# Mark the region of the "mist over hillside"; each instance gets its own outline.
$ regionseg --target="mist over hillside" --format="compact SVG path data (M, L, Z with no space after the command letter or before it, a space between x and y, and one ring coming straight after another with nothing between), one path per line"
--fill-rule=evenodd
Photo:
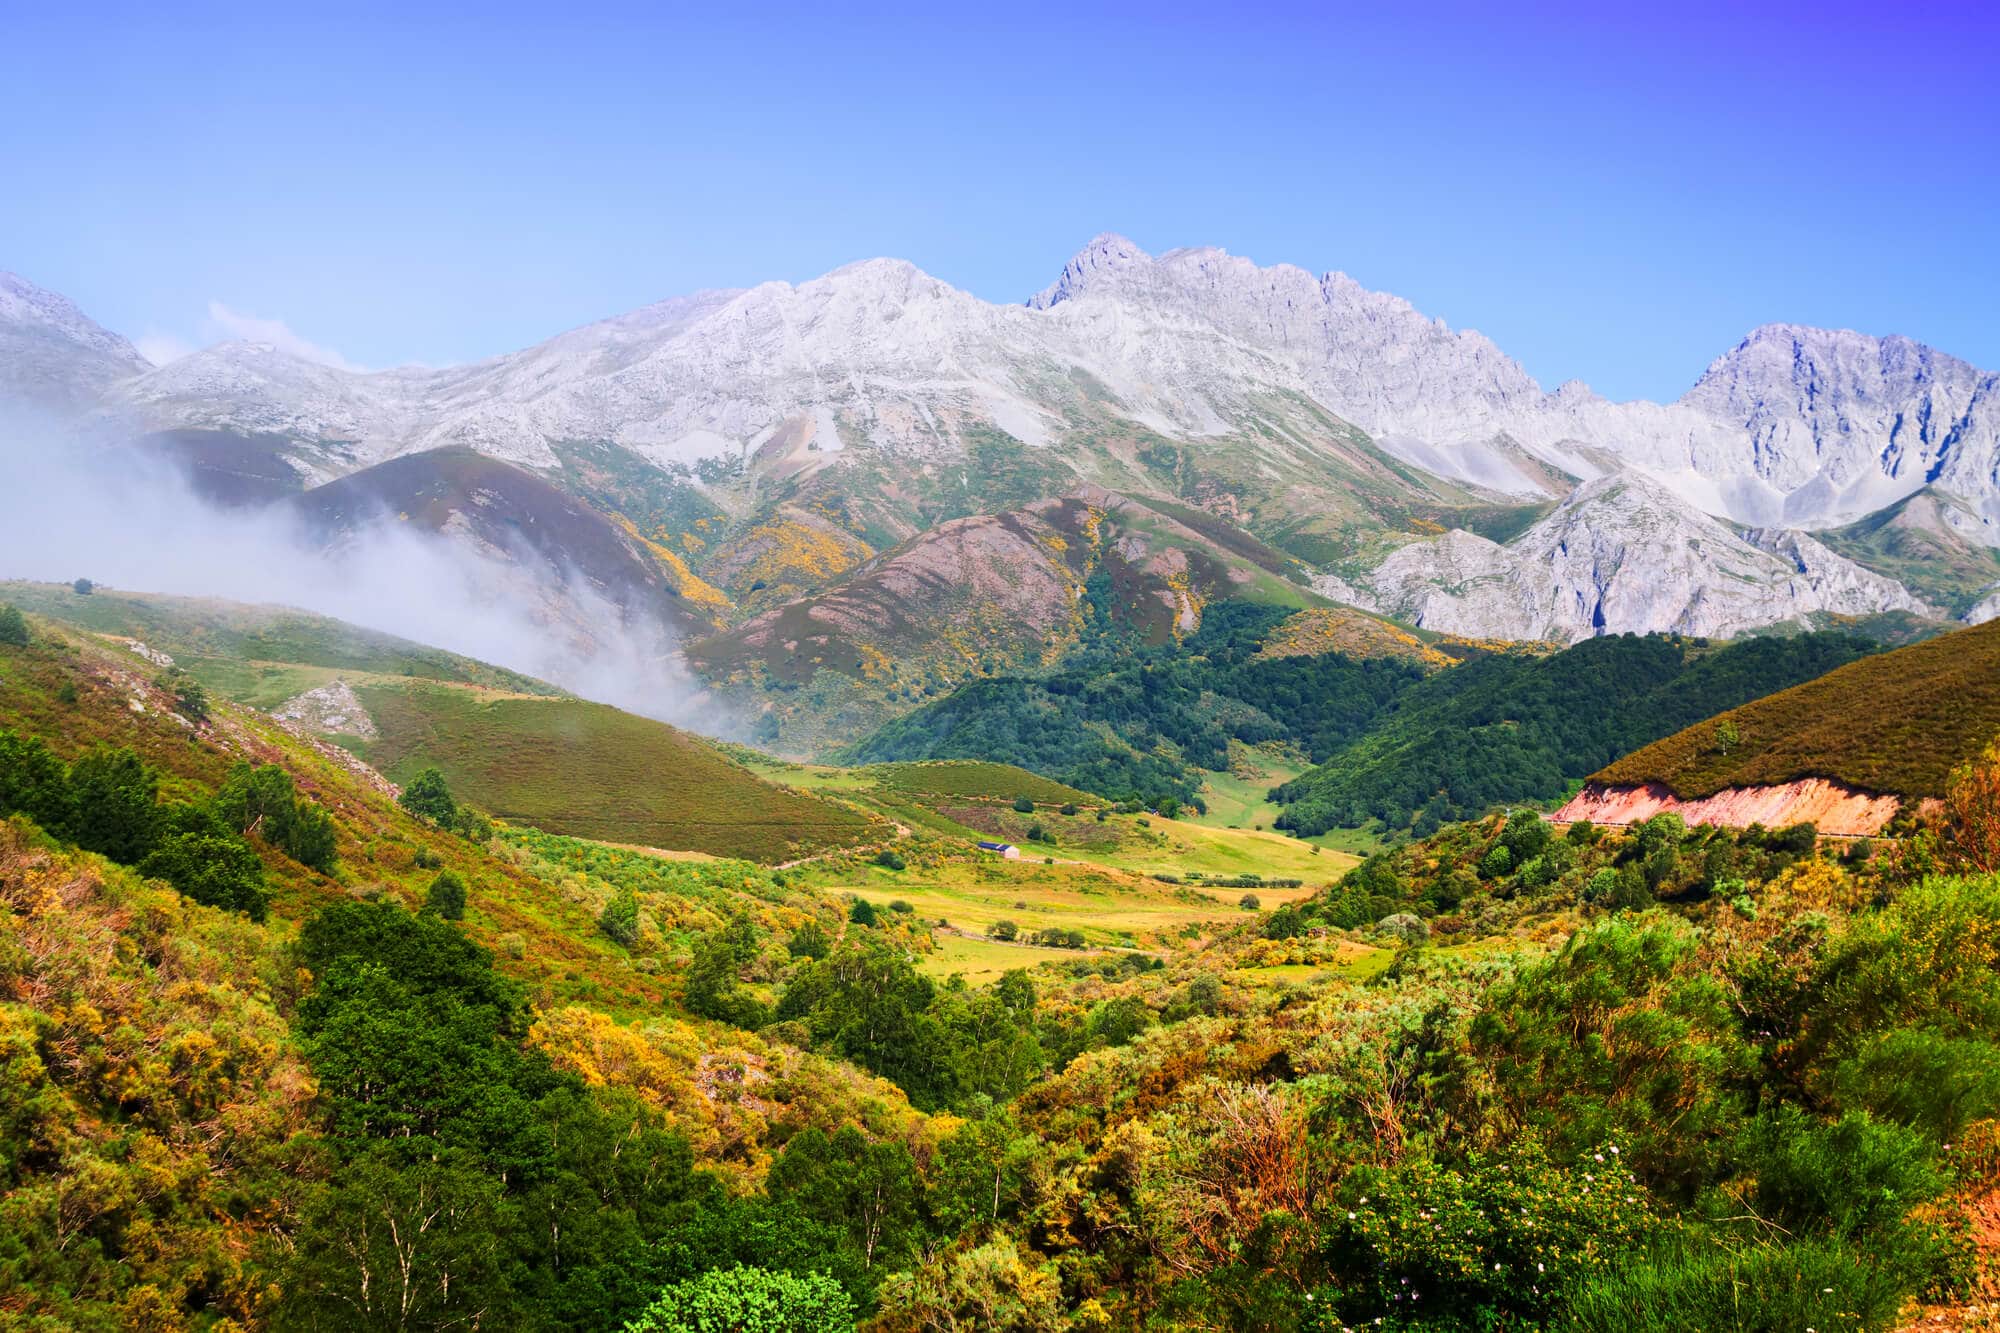
M75 451L49 421L18 410L0 417L0 567L11 577L62 582L84 577L107 586L294 606L441 647L562 685L579 695L718 736L734 733L737 721L681 665L674 631L647 608L615 602L571 568L558 568L521 540L494 554L446 535L426 533L384 510L360 515L330 544L293 507L227 508L197 494L184 473L154 455L111 445Z

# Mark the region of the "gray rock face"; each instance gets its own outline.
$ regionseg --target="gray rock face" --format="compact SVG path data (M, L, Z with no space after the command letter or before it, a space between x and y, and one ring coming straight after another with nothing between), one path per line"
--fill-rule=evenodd
M364 705L347 682L337 679L304 692L281 704L272 714L278 720L317 735L348 735L370 738L377 736L377 730Z
M1778 324L1755 329L1739 346L1715 362L1681 401L1718 420L1742 425L1749 434L1748 462L1758 476L1786 493L1788 517L1798 521L1871 512L1929 485L1974 502L1989 528L2000 514L1995 495L1996 461L2000 461L2000 377L1907 339Z
M149 365L129 342L95 324L66 298L8 272L0 271L0 397L63 413L78 411L98 402L114 383L149 370Z
M1503 548L1464 533L1418 543L1334 594L1468 633L1566 638L1603 629L1678 628L1709 634L1831 610L1874 611L1914 602L1898 584L1867 574L1804 537L1741 538L1710 515L1756 530L1837 527L1929 487L1950 501L1955 533L2000 546L2000 378L1905 339L1775 325L1756 330L1674 404L1612 403L1573 382L1550 393L1480 333L1453 329L1342 274L1257 264L1209 247L1153 255L1108 234L1079 252L1050 287L1022 305L988 304L897 260L867 260L804 283L695 294L571 331L526 350L461 367L357 373L304 361L267 345L226 343L155 369L60 297L0 276L0 391L16 380L58 403L88 401L140 428L203 427L276 434L326 447L302 462L320 481L397 455L455 444L534 468L555 467L554 442L609 442L688 481L782 462L787 478L847 467L878 479L954 467L997 433L1050 456L1050 473L1132 487L1133 440L1165 440L1197 471L1227 465L1306 517L1361 491L1432 504L1510 497L1564 502L1546 521Z
M1672 631L1723 638L1762 625L1804 621L1814 612L1857 614L1900 609L1931 615L1930 610L1893 580L1868 572L1798 531L1758 530L1743 538L1667 490L1638 476L1625 475L1588 482L1543 520L1505 546L1459 530L1396 551L1358 586L1373 607L1433 630L1478 637L1539 638L1566 642L1605 633Z

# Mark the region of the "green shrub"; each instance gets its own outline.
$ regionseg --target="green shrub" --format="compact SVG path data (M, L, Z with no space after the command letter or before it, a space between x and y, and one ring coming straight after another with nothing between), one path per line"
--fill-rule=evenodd
M740 1266L715 1270L666 1287L646 1310L624 1326L625 1333L829 1333L833 1330L850 1333L858 1316L852 1299L835 1279L823 1273L794 1274Z
M0 728L0 818L15 813L26 815L55 837L71 837L76 820L77 811L68 768L47 747L39 737L23 738Z
M1264 924L1262 935L1270 939L1287 939L1294 938L1304 933L1308 923L1297 905L1287 904L1275 910Z
M1479 861L1479 874L1483 879L1492 880L1503 878L1513 870L1514 858L1509 848L1503 844L1495 844Z
M172 696L175 711L194 722L203 723L210 719L211 708L206 689L198 680L173 667L158 682L160 687Z
M1011 807L1018 813L1033 813L1036 809L1034 801L1025 796L1015 797Z
M903 871L906 867L906 861L899 853L893 850L884 850L875 857L875 864L893 871Z
M1357 1326L1421 1316L1424 1328L1500 1328L1546 1319L1562 1307L1562 1295L1610 1269L1661 1225L1644 1191L1617 1159L1602 1152L1582 1155L1574 1165L1558 1166L1529 1146L1499 1158L1474 1154L1455 1167L1417 1156L1391 1169L1365 1167L1354 1171L1342 1185L1341 1204L1324 1223L1319 1246L1338 1286L1321 1294L1344 1323Z
M1905 1278L1864 1250L1832 1238L1775 1245L1757 1245L1738 1250L1712 1243L1676 1245L1600 1274L1572 1298L1554 1328L1560 1333L1689 1333L1799 1333L1806 1329L1879 1331L1893 1327L1907 1287Z
M440 770L435 767L427 767L414 776L398 796L398 802L408 811L441 826L451 827L457 812L457 805Z
M165 881L194 902L242 913L257 922L265 918L267 903L264 866L248 843L228 830L210 811L198 806L182 804L166 808L161 815L162 834L151 851L136 866L140 874Z
M832 943L830 936L818 922L808 921L793 932L787 943L787 952L792 958L824 959L830 951Z
M1251 893L1246 893L1239 900L1239 906L1242 910L1254 912L1261 909L1261 901L1257 894Z
M1003 941L1015 941L1019 935L1019 927L1015 921L1003 919L994 922L988 926L986 933L991 938Z
M337 866L337 833L331 817L318 805L297 795L291 774L274 765L255 766L239 762L214 797L216 813L236 832L256 835L303 865L330 874Z
M463 920L467 899L467 890L464 880L452 870L446 869L438 874L428 888L424 908L426 912L446 920L454 921Z
M157 832L157 774L130 749L98 747L71 765L69 779L75 811L71 835L79 846L125 864L136 864L152 848Z
M850 922L866 927L873 927L877 921L877 913L875 907L867 900L856 897L850 906L849 915Z
M637 943L639 936L639 905L635 894L628 888L620 888L612 897L600 914L598 924L599 931L615 942L628 948Z
M0 604L0 646L27 647L31 641L30 633L25 619L19 609L11 604Z

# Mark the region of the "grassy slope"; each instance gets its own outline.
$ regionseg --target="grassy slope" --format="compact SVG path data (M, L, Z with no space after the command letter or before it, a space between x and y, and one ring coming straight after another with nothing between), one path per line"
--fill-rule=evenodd
M106 592L79 597L61 585L0 584L0 598L91 630L135 638L174 655L177 662L223 697L267 709L338 676L358 688L381 732L379 740L355 743L370 761L403 779L429 762L443 768L455 791L480 808L557 832L769 861L856 841L867 834L866 820L845 807L772 788L722 757L700 739L659 723L572 698L543 682L447 652L307 613L207 599ZM152 674L154 667L126 655L131 672Z
M695 737L669 726L592 702L485 695L469 690L402 682L365 684L358 691L381 733L376 740L353 742L358 751L392 777L405 778L428 764L442 769L454 791L484 810L558 833L659 847L696 850L773 862L862 840L874 833L867 819L849 808L766 783Z
M1941 795L1952 767L2000 735L2000 622L1991 622L1848 664L1818 678L1706 720L1634 752L1594 774L1592 780L1614 784L1660 782L1684 797L1704 796L1730 786L1780 783L1810 776L1830 777L1861 789L1910 796ZM1725 754L1716 742L1717 727L1724 718L1735 724L1741 740Z
M363 887L419 904L438 869L418 865L420 852L461 874L470 885L467 931L500 953L505 967L528 983L540 1002L588 1001L625 1013L656 1007L664 994L659 981L632 970L623 952L595 932L596 903L552 891L547 884L464 840L425 826L338 760L247 709L218 704L213 726L195 733L168 716L166 700L150 687L151 668L118 650L38 621L36 645L26 650L0 649L0 725L44 738L62 758L74 758L98 743L131 746L162 773L163 798L195 798L213 790L237 760L279 764L291 772L300 789L332 813L338 829L339 879L319 875L276 853L265 854L276 918L295 918L352 888ZM64 702L65 684L77 690L75 703ZM130 707L136 697L147 711Z
M249 605L215 599L103 590L81 597L63 585L0 581L0 600L87 630L138 639L175 657L178 663L227 697L248 701L253 692L268 697L264 667L316 668L289 676L307 689L340 672L358 672L455 682L557 697L564 692L539 680L466 657L326 617L282 607Z
M1952 615L1962 614L1990 586L2000 581L2000 553L1959 535L1942 519L1941 507L1955 503L1923 491L1849 526L1816 535L1830 548L1864 566L1898 579L1920 596Z

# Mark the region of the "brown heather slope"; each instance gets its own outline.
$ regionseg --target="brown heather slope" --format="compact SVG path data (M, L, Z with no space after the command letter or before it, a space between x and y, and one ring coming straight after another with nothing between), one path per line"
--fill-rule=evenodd
M974 678L1052 667L1090 634L1115 627L1092 622L1101 612L1144 641L1160 644L1195 631L1207 604L1231 598L1305 609L1325 603L1292 579L1300 564L1221 520L1176 504L1082 486L1074 494L1002 513L953 519L858 565L819 592L764 612L739 627L687 645L685 656L707 681L746 707L762 708L767 723L759 739L791 754L833 748Z
M1942 795L1952 768L2000 736L2000 620L1852 662L1818 678L1722 714L1633 752L1592 776L1591 783L1612 786L1660 785L1683 799L1703 798L1728 788L1784 784L1806 778L1826 778L1866 792L1921 798ZM1734 725L1740 739L1725 750L1717 736L1724 721Z

